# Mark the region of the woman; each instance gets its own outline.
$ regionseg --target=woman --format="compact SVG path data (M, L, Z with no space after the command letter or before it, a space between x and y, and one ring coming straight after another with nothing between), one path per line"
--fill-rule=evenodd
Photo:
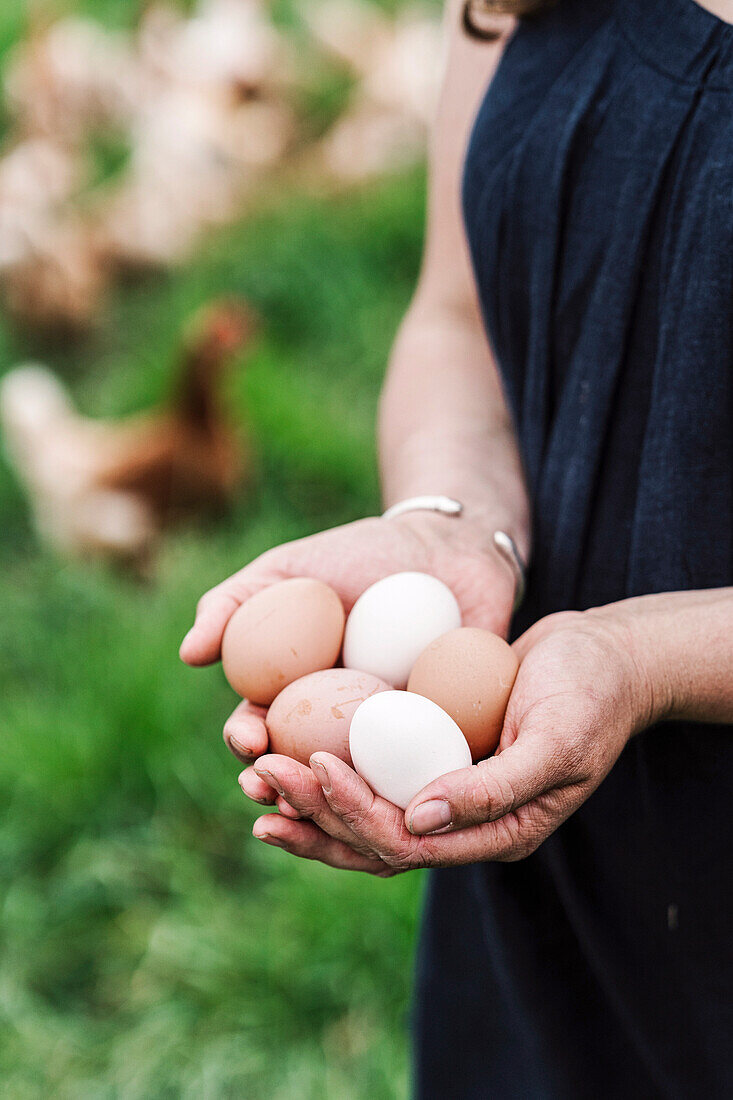
M192 665L215 661L226 620L242 600L277 578L310 573L334 585L349 606L367 585L393 571L423 569L443 579L458 594L466 621L515 635L521 663L497 756L437 781L412 801L405 814L373 795L354 772L329 754L315 754L309 768L266 754L262 713L242 703L226 724L230 749L243 761L260 760L239 778L244 792L282 814L260 817L254 836L305 858L385 876L415 867L441 868L432 876L418 967L416 1089L421 1098L726 1097L733 1095L733 967L728 903L733 801L733 0L560 0L554 4L501 2L533 17L504 25L492 44L464 30L462 3L448 4L452 47L431 157L429 223L421 280L396 342L379 414L384 495L389 505L421 494L445 494L463 505L460 517L409 506L397 516L360 521L271 551L204 596L181 656ZM532 558L525 600L511 621L519 560ZM469 9L465 24L484 23L479 2Z

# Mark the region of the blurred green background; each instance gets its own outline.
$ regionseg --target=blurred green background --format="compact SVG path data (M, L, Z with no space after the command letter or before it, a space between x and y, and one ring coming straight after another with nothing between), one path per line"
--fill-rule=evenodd
M151 405L169 388L181 326L197 307L218 294L244 294L264 319L256 349L231 379L230 400L255 444L253 485L218 525L180 530L166 540L154 583L138 583L104 568L65 563L38 547L22 494L6 464L0 465L0 726L4 738L0 762L0 1092L10 1097L247 1097L296 1098L401 1097L408 1093L407 1014L421 876L412 874L385 881L325 869L256 843L249 834L256 813L236 786L237 765L224 750L220 730L235 701L218 668L194 672L178 663L177 648L201 592L273 544L370 513L378 507L373 437L375 403L388 348L415 279L423 227L424 172L417 169L333 199L290 185L273 194L240 224L213 237L186 268L116 290L92 336L74 347L49 347L0 324L1 370L27 358L42 359L69 383L82 412L114 416ZM315 129L338 107L339 81L326 75L304 106ZM132 18L137 0L64 5L118 23ZM0 49L6 51L24 27L24 6L3 5L0 15Z

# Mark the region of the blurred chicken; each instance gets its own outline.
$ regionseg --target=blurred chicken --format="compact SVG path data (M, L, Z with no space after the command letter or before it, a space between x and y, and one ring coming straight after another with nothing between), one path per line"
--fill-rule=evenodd
M126 175L101 205L97 231L100 247L111 264L128 267L167 266L186 260L207 228L233 220L262 171L275 165L284 154L292 133L292 114L283 105L258 101L232 103L223 92L217 95L182 87L172 88L156 97L138 117L133 131L132 154Z
M294 128L294 116L282 93L292 77L292 65L284 37L272 26L267 6L256 0L203 0L191 17L161 3L146 5L135 35L110 32L89 20L74 17L43 26L37 18L27 41L17 49L4 79L16 131L55 146L80 171L88 140L99 130L121 135L129 149L128 163L118 177L87 194L81 206L69 188L62 202L47 203L42 212L22 210L21 247L5 271L5 305L24 323L45 328L79 329L93 319L107 285L118 268L165 267L186 260L208 228L234 220L261 173L279 163L289 146ZM4 261L7 214L0 181L0 278Z
M138 112L131 127L132 152L128 172L104 206L98 232L109 261L122 266L167 266L185 260L207 228L233 220L262 172L279 164L288 148L294 131L293 113L282 96L292 65L282 36L271 24L266 7L257 0L204 0L189 19L162 3L151 6L143 16L138 35L139 54L154 92Z
M143 96L130 41L123 35L109 33L90 20L64 19L47 26L34 19L28 39L16 48L4 75L4 91L19 141L0 160L0 288L5 309L20 325L62 336L85 330L97 315L109 278L104 259L98 248L95 229L78 199L90 181L91 173L84 144L95 130L128 126Z
M8 150L0 162L0 263L12 262L23 250L27 224L54 216L81 184L84 176L80 162L61 146L49 139L33 138L20 142Z
M300 10L303 20L317 43L344 64L363 75L373 68L379 55L388 49L393 35L393 23L386 13L374 4L359 0L303 0Z
M89 326L97 314L107 283L102 261L96 247L94 234L82 220L72 217L48 228L42 233L27 236L25 254L1 273L0 278L5 306L16 322L29 329L52 332L55 338L75 335Z
M50 371L39 365L24 365L10 372L0 383L0 416L7 453L30 497L36 527L41 537L65 554L109 557L139 564L146 561L164 526L183 515L205 511L228 501L244 474L243 446L220 407L218 394L223 370L251 340L255 327L251 313L240 305L219 304L206 309L186 342L172 398L160 408L115 422L98 421L80 415L73 407L65 389Z
M284 38L270 20L269 6L259 0L201 0L194 13L186 19L178 9L156 2L146 10L139 28L138 40L141 59L148 69L166 82L217 90L237 89L241 98L265 96L288 85L293 77L293 60Z
M104 285L102 267L91 229L73 209L73 197L86 179L83 162L68 150L47 138L31 138L14 146L0 162L0 287L5 307L15 319L36 328L76 329L87 325L97 310Z
M418 159L424 154L428 131L436 105L441 75L442 37L439 23L429 9L416 5L405 8L393 22L362 0L305 0L302 10L305 20L316 40L335 57L351 69L358 81L349 106L322 141L318 156L326 173L342 182L353 183L383 172L392 171Z
M24 135L45 136L74 148L91 130L107 127L125 127L146 98L147 90L144 70L138 63L131 38L123 33L106 30L92 20L71 17L57 21L46 27L37 18L32 25L29 37L16 48L9 61L4 76L5 95L17 128Z

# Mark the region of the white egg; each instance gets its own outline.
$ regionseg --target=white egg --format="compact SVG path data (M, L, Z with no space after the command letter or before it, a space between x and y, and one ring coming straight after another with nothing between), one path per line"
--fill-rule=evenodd
M455 597L448 587L435 577L419 572L401 572L386 577L369 587L354 604L346 625L343 649L343 662L346 667L374 675L398 688L404 688L417 657L434 639L461 626L460 608Z
M356 770L375 792L403 809L422 788L445 773L471 766L472 760L469 745L456 722L436 704L425 697L402 691L386 691L370 697L360 704L352 719L349 738L350 753Z

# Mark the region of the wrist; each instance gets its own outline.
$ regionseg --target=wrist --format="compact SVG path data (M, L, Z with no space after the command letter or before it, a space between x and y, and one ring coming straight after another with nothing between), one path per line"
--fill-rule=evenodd
M618 646L628 660L627 674L631 697L635 732L673 717L677 706L674 671L665 643L671 626L666 615L659 615L661 609L648 606L649 596L625 601L592 610L587 613L610 626L615 634Z
M382 481L385 509L403 500L426 494L440 494L460 501L463 506L461 521L474 532L483 532L487 546L492 546L493 534L498 529L505 531L513 540L525 564L530 560L530 520L528 498L520 470L514 467L500 448L498 454L485 453L484 431L477 439L467 432L442 434L431 429L429 433L416 432L403 441L398 454L382 458Z
M450 526L455 527L460 523L460 529L470 531L487 549L495 547L495 535L497 531L505 533L512 545L511 550L523 573L528 565L530 540L528 520L518 518L506 510L481 502L477 502L464 495L455 496L418 494L412 497L388 498L382 518L390 521L407 520L409 525L417 516L417 524L421 525L420 517L430 516L449 521ZM437 529L451 529L440 522Z

